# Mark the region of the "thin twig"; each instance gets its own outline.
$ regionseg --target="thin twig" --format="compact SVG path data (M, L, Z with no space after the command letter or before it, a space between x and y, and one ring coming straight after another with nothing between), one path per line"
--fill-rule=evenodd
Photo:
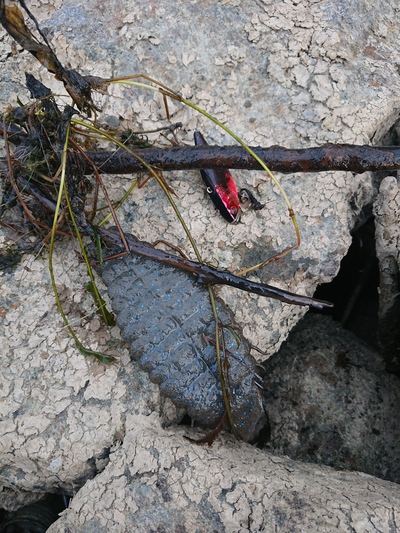
M207 285L215 285L217 284L228 285L244 291L275 299L289 304L303 306L308 306L320 309L333 306L330 302L319 300L309 297L292 293L269 285L250 281L246 279L236 276L225 270L216 269L205 264L189 260L183 258L152 247L151 245L135 239L131 236L124 234L131 252L165 263L189 272L197 276L198 281ZM97 228L98 233L105 242L123 247L119 234L114 231L101 228Z

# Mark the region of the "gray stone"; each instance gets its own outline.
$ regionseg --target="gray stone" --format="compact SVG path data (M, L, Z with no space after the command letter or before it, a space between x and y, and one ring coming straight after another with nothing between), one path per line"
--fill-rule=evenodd
M400 482L400 423L398 417L400 406L400 379L385 371L383 361L380 356L355 336L327 317L308 315L298 323L281 349L265 363L266 373L265 401L271 425L271 440L268 445L271 451L289 456L293 459L329 465L337 469L357 470L398 483Z

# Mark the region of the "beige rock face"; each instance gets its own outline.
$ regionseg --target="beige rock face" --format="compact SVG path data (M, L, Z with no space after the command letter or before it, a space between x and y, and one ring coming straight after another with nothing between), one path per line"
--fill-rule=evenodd
M48 531L52 533L77 529L82 532L133 531L191 531L205 532L213 531L234 533L249 531L345 531L352 527L355 532L389 531L399 520L398 500L400 493L399 486L359 473L336 472L326 467L316 467L268 455L248 445L239 446L230 439L222 439L211 448L193 446L182 438L182 432L162 430L154 417L146 418L136 417L129 422L135 425L135 430L127 432L124 443L116 447L105 470L85 485L72 501L71 506Z
M45 257L26 257L14 271L0 272L0 318L1 356L0 482L3 486L1 506L10 508L32 492L45 492L61 488L75 495L69 510L52 531L61 531L67 526L84 531L128 531L175 527L175 531L273 531L277 530L360 531L395 530L399 521L399 487L358 473L343 473L278 458L223 436L210 450L184 441L181 429L162 429L158 418L160 403L157 389L130 361L117 329L106 330L99 322L84 286L85 268L77 262L73 243L66 241L57 248L54 264L59 293L79 338L89 347L119 355L117 364L106 367L81 355L57 314ZM81 73L107 77L143 73L162 81L215 116L252 145L303 147L329 142L366 143L393 123L400 101L398 74L400 14L395 0L360 0L350 3L325 0L192 2L163 0L155 3L123 0L88 1L58 0L51 3L39 0L28 3L63 63ZM376 195L369 175L330 173L278 176L293 204L302 234L301 248L258 276L263 280L295 292L312 294L317 284L333 278L350 242L350 230L365 205ZM272 255L295 242L294 232L279 192L262 173L235 172L239 185L251 187L267 206L261 212L245 211L240 225L228 226L210 204L196 171L168 174L168 181L178 196L176 201L206 261L236 270ZM304 310L225 289L219 292L231 307L249 340L268 354L276 351ZM192 253L182 229L156 184L151 182L133 194L119 213L123 228L149 241L163 238ZM134 129L153 129L165 124L165 111L158 93L116 85L97 100L104 110L101 118ZM28 99L23 72L29 71L58 94L66 92L27 52L11 53L11 39L0 30L1 109ZM191 144L194 129L200 129L211 143L232 143L214 124L176 103L170 105L171 121L184 123L179 139ZM109 178L110 197L119 198L133 178ZM2 246L7 238L0 227Z

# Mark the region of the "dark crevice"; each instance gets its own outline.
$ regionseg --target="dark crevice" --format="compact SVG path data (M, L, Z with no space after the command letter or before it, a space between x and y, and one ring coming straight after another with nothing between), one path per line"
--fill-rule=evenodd
M379 352L386 364L386 369L400 377L400 298L392 295L393 303L391 308L383 314L382 310L388 307L387 301L388 295L379 297L380 278L379 263L376 256L374 219L372 215L372 205L368 205L364 209L353 232L353 240L348 252L342 261L340 271L331 283L322 285L316 290L315 297L329 300L334 304L334 308L323 310L322 313L330 315L336 320L340 321L345 328L351 331ZM392 118L392 122L378 132L371 141L374 145L400 146L400 119ZM394 174L390 171L378 171L373 173L373 182L377 193L382 180L386 177ZM400 274L397 286L400 294ZM396 294L395 281L393 287L393 293ZM393 272L399 266L393 264ZM393 257L394 264L397 258Z
M60 513L68 507L70 497L65 494L47 494L46 497L32 504L22 507L16 511L7 511L0 508L0 529L1 533L45 533L51 525L58 520Z
M334 308L321 311L342 323L343 327L351 331L374 348L378 348L377 336L378 324L379 295L378 291L379 283L379 268L375 250L374 229L374 219L371 217L353 233L353 240L347 254L342 260L338 275L329 283L320 285L315 293L315 297L327 299L334 304Z

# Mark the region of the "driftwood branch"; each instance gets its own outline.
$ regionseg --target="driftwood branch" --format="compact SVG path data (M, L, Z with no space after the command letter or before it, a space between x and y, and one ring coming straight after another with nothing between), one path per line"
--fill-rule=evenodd
M400 169L400 147L377 147L340 144L327 144L320 147L314 147L302 149L290 149L274 146L267 148L251 148L265 163L270 170L285 173L334 171L343 170L359 174L368 171L392 171ZM242 147L234 146L208 146L186 147L156 148L139 149L134 152L150 165L164 171L212 168L259 170L260 166ZM87 154L102 173L126 174L145 170L136 158L125 152L120 150L113 152L88 152ZM86 163L86 171L91 174L92 168Z
M260 157L270 170L285 173L336 171L347 171L359 174L368 171L394 171L400 169L400 146L377 147L342 144L326 144L321 146L301 149L291 149L275 146L266 148L252 147L253 151ZM134 150L138 157L148 164L162 171L200 169L237 169L260 170L262 166L241 146L178 146L176 147L153 147ZM127 174L146 170L139 160L121 149L108 152L86 152L87 157L96 165L100 173L119 174ZM27 134L18 126L7 122L7 135L10 142L16 145L28 143ZM84 173L91 174L94 167L84 158L79 155ZM0 119L0 136L4 130L4 124ZM0 167L5 165L0 161Z

